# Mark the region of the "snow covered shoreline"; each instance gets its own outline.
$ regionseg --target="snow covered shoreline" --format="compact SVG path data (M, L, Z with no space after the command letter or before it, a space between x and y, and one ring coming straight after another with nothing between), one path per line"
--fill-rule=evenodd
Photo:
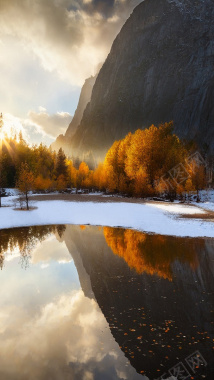
M33 204L34 209L30 211L23 211L14 209L13 201L16 197L12 196L5 199L4 205L7 206L0 209L0 229L37 225L68 224L82 225L86 224L104 226L130 228L144 232L183 237L214 237L214 225L212 221L197 219L182 218L182 215L205 214L205 211L196 206L190 206L176 203L174 204L147 203L143 204L135 203L126 203L122 201L117 203L103 202L80 202L56 200L52 201L35 201Z

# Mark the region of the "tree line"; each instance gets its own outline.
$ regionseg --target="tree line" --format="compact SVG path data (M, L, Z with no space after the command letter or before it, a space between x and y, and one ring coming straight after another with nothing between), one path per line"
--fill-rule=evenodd
M153 126L144 130L139 129L134 133L129 133L125 138L115 142L108 151L103 162L92 170L86 162L78 162L66 157L61 147L58 152L53 151L42 144L30 147L23 138L21 132L18 137L4 137L0 151L0 188L9 187L17 187L27 196L29 190L42 191L65 191L69 188L95 190L99 190L111 193L118 193L137 197L156 196L162 194L174 197L178 194L180 197L193 191L198 192L207 186L207 167L203 159L199 162L198 157L194 158L195 144L184 144L173 132L173 122L163 124L158 127Z
M130 133L123 139L115 142L109 150L101 167L96 170L100 170L99 181L99 186L110 191L122 193L137 197L155 196L164 194L174 199L178 194L181 198L193 191L198 192L208 186L208 163L198 151L195 143L185 143L178 138L173 132L173 122L160 124L158 128L153 125L149 128L144 130L138 129L134 134Z

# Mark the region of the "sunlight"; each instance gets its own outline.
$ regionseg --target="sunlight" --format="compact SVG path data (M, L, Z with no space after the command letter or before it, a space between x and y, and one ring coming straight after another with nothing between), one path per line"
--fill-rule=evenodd
M3 145L5 146L12 159L14 155L14 154L13 150L7 140L11 138L14 138L20 131L21 130L17 128L17 132L16 134L16 130L14 127L14 123L12 124L10 119L10 115L7 114L3 116L1 113L0 118L0 153L2 153L2 149Z
M17 140L19 140L19 133L21 132L24 137L26 134L22 124L19 119L19 118L13 116L9 114L4 114L2 120L0 131L0 138L1 142L3 140L5 141L6 138L14 138L16 135Z
M14 154L13 150L9 144L8 143L5 137L4 135L4 139L0 141L3 141L5 146L6 146L8 152L12 159L14 155Z

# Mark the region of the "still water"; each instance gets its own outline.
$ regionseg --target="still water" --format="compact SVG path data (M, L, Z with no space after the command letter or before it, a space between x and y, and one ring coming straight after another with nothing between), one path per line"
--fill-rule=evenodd
M179 379L200 379L214 380L214 374L214 243L214 239L195 239L168 237L146 234L131 230L85 226L48 226L0 230L0 284L0 380L114 380L125 379L130 380Z

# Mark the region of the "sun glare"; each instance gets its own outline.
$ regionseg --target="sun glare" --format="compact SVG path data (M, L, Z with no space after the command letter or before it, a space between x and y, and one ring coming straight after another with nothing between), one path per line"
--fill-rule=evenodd
M21 131L24 136L25 134L25 132L23 127L19 119L9 114L5 114L2 118L2 121L0 131L0 139L1 141L6 139L9 138L15 138L15 135L18 141L19 134Z

